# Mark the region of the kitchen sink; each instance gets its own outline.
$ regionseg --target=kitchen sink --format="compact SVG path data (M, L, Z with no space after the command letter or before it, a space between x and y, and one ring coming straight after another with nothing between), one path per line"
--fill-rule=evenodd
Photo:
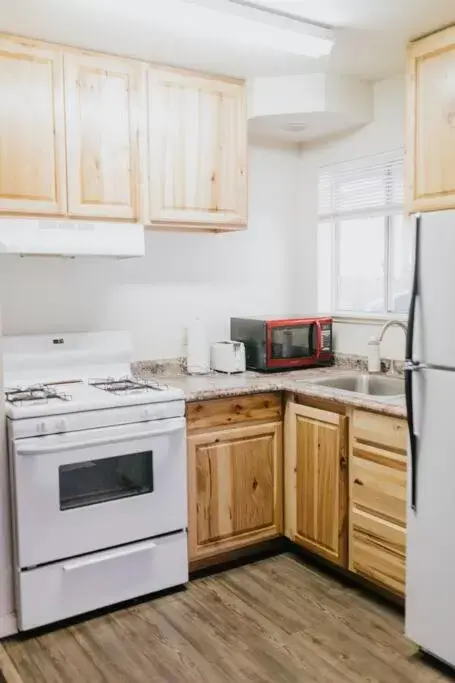
M403 379L396 377L362 374L353 374L334 377L329 377L318 380L314 380L314 384L368 395L381 396L396 396L403 395L405 392Z

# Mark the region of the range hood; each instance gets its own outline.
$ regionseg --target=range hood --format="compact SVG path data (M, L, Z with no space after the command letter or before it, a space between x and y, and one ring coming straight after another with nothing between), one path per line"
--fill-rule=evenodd
M126 258L143 256L145 252L143 225L132 223L118 223L79 221L68 220L64 221L44 219L12 219L0 219L0 254L13 254L33 256L96 257Z

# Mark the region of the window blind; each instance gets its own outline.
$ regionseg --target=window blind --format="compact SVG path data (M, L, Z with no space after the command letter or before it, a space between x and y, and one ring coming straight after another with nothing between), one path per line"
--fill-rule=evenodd
M338 217L342 217L398 211L403 207L403 152L400 150L395 152L368 157L354 161L324 167L320 168L319 183L319 221L332 220Z

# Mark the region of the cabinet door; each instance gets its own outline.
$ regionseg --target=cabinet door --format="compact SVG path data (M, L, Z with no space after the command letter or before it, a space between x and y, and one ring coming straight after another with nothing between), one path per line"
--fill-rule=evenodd
M114 219L136 220L138 216L139 158L138 121L137 112L140 75L140 64L105 56L74 52L65 54L64 67L66 106L68 197L69 214L73 216Z
M285 442L285 463L286 479L285 484L286 516L285 523L286 535L294 542L324 557L332 562L343 566L347 565L347 515L348 489L346 439L347 433L346 418L335 413L291 403L287 406Z
M350 459L351 497L350 542L349 553L351 570L399 595L404 595L405 585L406 521L406 444L404 436L405 421L356 411L354 415L352 449Z
M408 49L408 109L406 118L407 124L407 207L410 212L455 209L455 26L412 43Z
M246 111L243 85L209 78L169 71L150 69L148 73L149 145L148 171L149 175L149 208L150 222L167 225L178 224L189 227L245 226L247 220L246 133Z
M189 471L189 542L190 560L199 559L279 536L282 532L282 430L280 422L225 430L188 437Z
M61 54L59 50L26 40L0 37L0 212L6 214L34 214L50 215L63 214L66 210L64 127L64 117Z

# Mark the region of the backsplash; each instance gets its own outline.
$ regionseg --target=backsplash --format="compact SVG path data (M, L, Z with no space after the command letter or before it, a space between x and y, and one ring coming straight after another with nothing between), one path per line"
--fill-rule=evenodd
M367 357L356 355L335 353L335 361L334 365L343 369L354 369L363 372L368 372L368 362ZM381 372L387 374L395 374L401 376L404 374L404 361L398 360L387 359L381 358Z
M142 376L145 374L149 376L177 376L186 375L186 358L180 357L172 359L164 359L137 361L132 364L132 374ZM335 366L345 370L350 369L356 370L362 372L368 372L368 366L367 358L363 356L344 354L335 354ZM402 376L404 371L404 362L402 361L387 359L381 359L381 372L387 374L394 374Z

